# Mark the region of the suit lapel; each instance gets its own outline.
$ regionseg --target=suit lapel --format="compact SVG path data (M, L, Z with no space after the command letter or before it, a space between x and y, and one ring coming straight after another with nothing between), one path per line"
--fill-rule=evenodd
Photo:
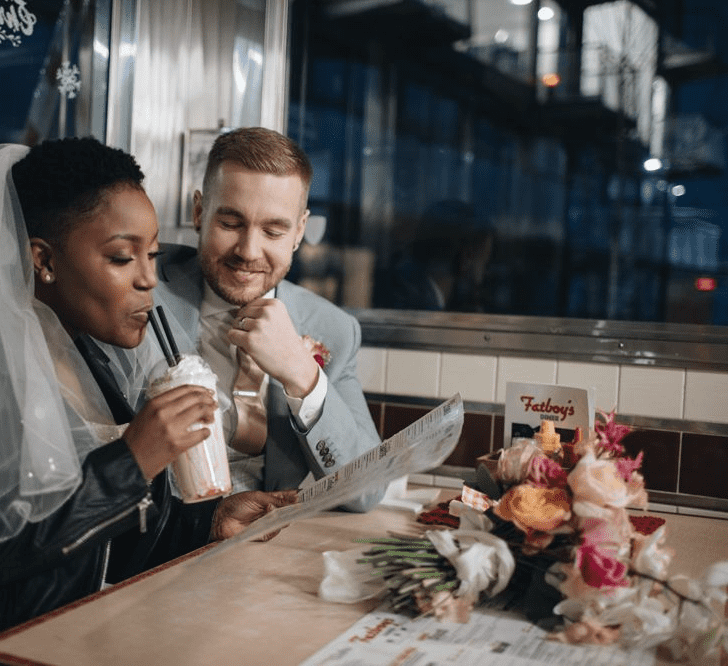
M161 299L167 303L174 313L178 321L195 345L199 334L199 311L203 296L203 277L195 249L187 246L177 247L172 246L168 257L163 255L164 261L160 262L159 270L160 280L155 291L160 294Z

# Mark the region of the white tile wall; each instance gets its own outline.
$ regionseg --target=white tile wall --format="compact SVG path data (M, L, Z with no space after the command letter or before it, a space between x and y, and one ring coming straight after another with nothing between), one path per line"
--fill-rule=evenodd
M357 363L357 369L358 377L364 391L370 392L381 393L385 392L386 382L386 364L387 350L383 348L379 348L361 347L358 354Z
M556 384L556 361L548 360L532 359L509 357L499 357L496 396L496 402L505 403L507 382L525 382L545 384Z
M361 347L358 359L358 375L365 391L446 399L458 391L467 400L501 403L505 402L505 386L508 381L548 383L595 389L595 407L609 412L616 406L618 413L627 415L728 423L728 374L668 368L588 363L463 354Z
M618 408L617 413L662 418L683 419L683 411L685 379L685 371L681 369L645 367L635 366L621 366Z
M688 370L686 374L685 403L685 420L705 421L723 423L728 423L728 375L714 372L703 372Z
M495 401L496 389L497 368L498 358L491 356L486 356L450 353L443 353L440 382L440 397L446 399L459 392L464 400L470 400L491 403Z
M437 398L439 394L440 360L440 353L436 352L407 350L393 350L389 349L387 354L386 371L386 393L398 395L408 395Z
M608 412L616 408L618 402L619 380L619 367L615 365L592 363L583 363L559 361L557 369L557 384L564 386L593 390L595 408Z

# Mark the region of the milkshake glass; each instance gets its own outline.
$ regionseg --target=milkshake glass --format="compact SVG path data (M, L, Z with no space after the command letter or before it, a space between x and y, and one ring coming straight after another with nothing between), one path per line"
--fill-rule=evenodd
M221 410L219 406L215 409L214 424L194 424L191 429L206 427L210 429L211 435L200 443L188 449L177 457L172 464L176 485L185 503L199 502L218 496L228 494L231 490L231 484L225 439L223 434ZM176 387L184 385L198 385L210 389L217 400L216 382L217 378L208 365L200 356L193 354L184 354L176 365L169 367L165 361L155 367L151 374L147 395L152 398Z

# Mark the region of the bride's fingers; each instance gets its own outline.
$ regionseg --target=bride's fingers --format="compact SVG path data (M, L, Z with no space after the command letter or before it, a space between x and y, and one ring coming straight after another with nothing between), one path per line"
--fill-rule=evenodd
M182 385L171 389L152 398L149 402L160 407L171 405L185 399L191 399L195 398L202 401L208 401L213 404L215 403L213 395L213 391L205 387L196 385Z

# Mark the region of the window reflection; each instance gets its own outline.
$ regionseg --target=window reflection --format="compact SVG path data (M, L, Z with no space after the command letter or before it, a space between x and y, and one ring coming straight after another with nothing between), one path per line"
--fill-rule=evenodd
M108 73L108 20L105 25L97 25L97 17L108 17L108 1L95 2L78 0L35 0L27 2L5 0L2 4L3 20L0 26L0 79L3 83L3 103L0 112L0 142L12 142L32 145L46 138L94 134L103 140L105 127L105 86ZM98 98L99 88L103 98Z
M678 103L680 90L699 76L675 65L678 48L667 37L688 23L667 12L652 16L631 1L597 3L585 10L576 2L496 0L353 2L348 0L294 0L288 134L301 143L314 162L311 211L325 221L325 232L318 244L303 246L292 276L342 305L551 316L728 324L728 292L722 216L710 206L685 196L695 180L723 177L725 148L716 146L714 126L702 110L691 120ZM707 43L703 30L691 44L683 29L679 49L695 54ZM728 68L716 57L700 73L701 80L724 73ZM661 159L658 171L646 172L642 164L652 156ZM699 291L695 280L713 277L713 291Z

